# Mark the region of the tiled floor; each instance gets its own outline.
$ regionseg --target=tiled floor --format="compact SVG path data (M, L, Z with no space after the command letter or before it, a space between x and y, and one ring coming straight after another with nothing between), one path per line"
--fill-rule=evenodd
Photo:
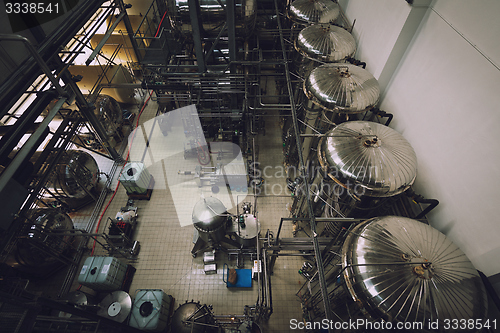
M217 252L217 274L205 275L202 256L192 257L194 226L185 223L186 219L190 222L193 205L203 197L216 196L223 201L229 212L234 214L236 206L246 199L256 205L257 215L261 225L261 238L270 230L276 234L281 217L289 217L288 206L291 202L282 167L282 143L277 114L268 113L265 135L256 136L256 143L259 147L259 166L265 179L256 202L242 191L229 193L224 188L215 196L207 185L199 189L190 175L179 175L178 171L193 170L198 163L196 158L184 159L182 142L175 142L184 136L175 125L167 137L163 137L157 123L152 126L157 107L151 100L140 118L141 127L133 141L129 161L140 161L144 154L144 162L155 179L155 186L150 200L135 200L134 205L138 207L138 223L134 237L142 245L137 260L129 262L137 269L130 290L133 298L137 289L162 289L175 298L175 308L187 300L213 305L215 315L242 315L245 305L253 306L257 302L258 286L254 280L252 288L235 290L227 288L222 279L223 264L227 263L231 268L236 266L235 257L230 261L224 252ZM297 273L303 261L300 257L279 257L276 262L274 273L271 278L273 313L268 321L260 324L266 332L288 332L290 319L301 317L300 303L295 295L305 280ZM128 199L124 187L120 185L103 218L100 232L104 231L108 217L113 218ZM79 227L90 214L92 206L71 215ZM285 237L292 237L290 224L284 224L281 235ZM104 255L108 254L97 245L94 255ZM150 145L145 155L146 146L144 137L149 137ZM251 268L253 263L245 258L245 268ZM110 189L115 189L118 175L116 175ZM70 290L74 290L79 286L76 280ZM112 197L109 193L105 203ZM82 286L83 291L90 291Z

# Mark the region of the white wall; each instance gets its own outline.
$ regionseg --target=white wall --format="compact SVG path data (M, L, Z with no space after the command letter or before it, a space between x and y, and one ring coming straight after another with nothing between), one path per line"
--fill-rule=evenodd
M396 70L381 102L381 108L394 114L394 121L391 125L408 139L416 151L419 163L415 189L427 197L439 199L440 204L429 216L432 225L445 233L462 249L477 268L489 276L500 272L500 73L498 66L500 59L500 21L496 19L500 11L500 1L492 0L471 1L465 0L434 0L413 40ZM394 11L389 1L374 1L388 13ZM380 59L379 55L368 54L364 55L369 60ZM351 21L362 14L346 12ZM395 30L400 29L401 25L398 21L394 26ZM383 25L381 31L387 31L387 26ZM365 14L364 19L373 20ZM349 0L348 7L355 1ZM374 39L379 34L373 32ZM366 10L360 6L359 11Z
M379 0L375 1L357 0L349 0L345 6L343 0L340 4L346 15L351 23L356 20L352 33L358 45L355 57L360 60L367 62L367 68L374 77L378 79L395 44L401 30L412 7L404 1L394 0Z

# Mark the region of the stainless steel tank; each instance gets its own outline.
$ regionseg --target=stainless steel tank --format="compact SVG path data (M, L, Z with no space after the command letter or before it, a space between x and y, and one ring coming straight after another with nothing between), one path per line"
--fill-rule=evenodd
M200 238L209 243L217 242L224 238L226 233L226 228L229 220L227 211L223 203L218 199L213 197L209 197L200 200L194 206L192 214L192 220L195 228L199 233Z
M308 25L316 23L332 23L336 20L340 13L340 9L339 5L331 0L294 0L289 6L287 12L287 16L295 23L303 25Z
M305 77L309 74L311 70L323 63L328 63L341 62L348 58L353 56L356 50L356 43L353 36L349 32L342 28L331 24L314 24L301 30L294 42L294 46L297 52L298 57L295 62L296 71L300 77Z
M256 241L260 231L260 224L255 216L251 214L241 214L235 221L235 227L234 225L235 233L235 237L238 242L245 247L249 247L256 246Z
M66 234L74 228L71 218L66 214L57 209L51 208L42 208L33 210L29 213L29 217L24 223L22 232L17 242L14 261L11 266L21 265L25 267L35 269L50 266L59 262L58 257L63 256L67 252L73 249L73 244L74 236ZM58 235L62 233L67 235Z
M99 95L95 102L95 107L94 112L98 119L104 127L108 136L112 137L117 135L117 131L118 131L122 123L123 115L121 107L115 99L110 96L106 95Z
M376 211L393 197L407 190L414 182L417 172L417 160L415 152L407 140L399 133L391 128L381 124L367 121L350 121L338 125L327 133L318 141L316 159L311 160L311 169L309 181L315 216L366 218L373 217ZM340 223L329 222L321 225L319 232L324 228L334 236L338 235L344 225ZM307 216L307 208L303 195L298 203L296 210L300 216Z
M180 333L198 333L213 332L213 326L215 322L211 310L205 305L191 301L183 304L175 311L171 319L170 328L171 326L171 332Z
M225 9L227 5L225 0L199 0L200 11L202 24L206 33L210 35L217 35L223 27L225 22L227 21L227 17ZM235 0L235 15L236 29L237 33L246 36L250 35L254 29L257 11L257 0ZM192 34L191 20L189 12L188 0L167 0L169 18L173 27L186 34Z
M327 64L314 68L303 82L303 89L305 101L303 101L304 115L304 121L307 125L304 129L304 135L302 153L305 161L308 157L313 143L313 138L307 135L315 133L314 129L323 133L331 128L337 123L347 120L346 115L365 112L375 106L379 99L380 91L378 81L366 70L354 65L333 63Z
M399 133L390 127L377 123L365 121L353 121L340 124L326 134L320 141L318 148L318 158L321 168L329 179L349 190L357 196L383 197L394 196L407 190L413 183L416 177L417 167L417 160L415 152L407 140Z
M326 64L313 69L303 84L303 90L306 96L316 105L325 110L341 113L360 113L372 108L378 102L380 93L380 88L377 80L366 70L360 67L349 64Z
M82 199L87 197L92 190L96 188L99 181L99 170L96 160L89 154L80 150L69 150L64 153L56 167L49 183L52 191L58 196L64 198L69 198Z
M444 320L483 320L487 314L488 304L485 288L477 271L467 257L450 239L433 227L408 218L389 216L368 220L356 226L346 237L342 250L342 280L350 299L349 303L354 304L369 321L388 321L395 327L397 322L414 322L423 324L422 332L430 332L429 322L439 320L439 327L443 328Z

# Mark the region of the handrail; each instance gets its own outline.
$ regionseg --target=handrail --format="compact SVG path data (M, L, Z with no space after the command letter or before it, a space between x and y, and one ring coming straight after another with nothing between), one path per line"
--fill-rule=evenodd
M31 43L29 39L20 35L16 35L0 34L0 41L4 40L9 41L14 41L21 42L24 44L35 60L40 66L44 73L54 86L56 90L61 97L67 97L68 95L59 84L51 72L45 61L43 59L38 53Z

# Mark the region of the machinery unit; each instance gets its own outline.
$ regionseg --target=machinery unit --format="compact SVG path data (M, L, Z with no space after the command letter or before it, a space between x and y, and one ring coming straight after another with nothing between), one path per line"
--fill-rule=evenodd
M173 300L172 296L168 295L161 290L157 289L138 289L132 307L129 325L142 330L156 332L161 332L165 330L167 326L171 309L173 305Z
M106 257L94 256L86 259L78 277L78 282L83 285L97 291L111 291L121 289L123 283L125 279L125 275L127 270L127 265L116 258L112 257Z
M139 241L134 241L133 237L137 223L137 207L132 206L134 201L130 199L127 202L127 206L121 208L119 212L118 211L114 219L108 218L109 223L108 228L108 234L107 238L114 248L134 256L138 254L140 250L140 245Z
M247 185L247 173L245 167L245 165L242 160L241 163L235 162L224 165L219 163L214 167L195 166L194 178L198 186L198 187L207 186L211 186L214 193L218 192L219 187L228 185L231 191L241 192L245 192L248 190ZM192 174L189 172L180 172L180 174Z
M477 271L462 251L448 238L436 229L418 221L402 217L386 216L367 220L357 225L347 234L340 253L332 256L329 263L325 266L325 279L329 282L328 287L329 303L338 321L361 320L380 326L385 324L394 327L400 322L414 322L423 325L416 331L423 332L433 331L428 322L440 321L440 325L446 320L483 320L487 314L488 304L485 288ZM298 294L302 302L306 316L312 321L320 321L323 302L318 293L318 281L316 277L306 282Z
M143 163L139 162L128 162L124 167L120 175L119 180L126 190L128 195L147 195L149 190L150 193L153 188L153 178Z
M218 249L225 249L226 244L235 249L251 248L256 246L256 241L260 231L260 225L256 216L250 213L250 203L243 203L243 213L235 216L228 213L224 205L219 199L213 197L209 197L200 200L195 205L193 209L192 218L195 229L195 237L196 241L192 251L193 256L202 251Z

